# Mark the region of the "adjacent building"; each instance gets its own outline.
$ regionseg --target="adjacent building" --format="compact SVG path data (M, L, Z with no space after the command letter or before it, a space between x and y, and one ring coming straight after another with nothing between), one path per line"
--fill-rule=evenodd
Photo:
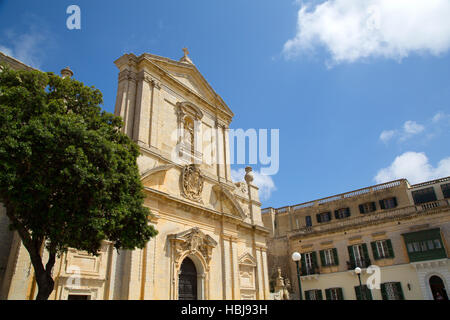
M264 223L271 231L272 237L268 244L269 269L272 287L276 280L277 269L281 268L283 275L289 280L297 298L299 290L296 267L291 258L293 252L301 253L300 269L302 293L303 299L315 300L358 299L388 300L397 299L449 299L450 271L448 242L450 238L450 177L413 185L404 179L393 181L308 202L276 209L272 208L263 209L262 213ZM380 288L370 290L367 286L367 280L373 283L376 270L380 271ZM361 267L361 288L354 268Z

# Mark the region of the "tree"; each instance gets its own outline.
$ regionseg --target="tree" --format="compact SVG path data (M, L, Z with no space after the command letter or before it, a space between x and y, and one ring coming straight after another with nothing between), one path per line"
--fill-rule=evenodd
M139 155L139 147L120 130L122 123L121 118L101 110L102 95L99 90L72 79L38 71L16 71L3 66L0 76L0 199L11 222L11 229L17 231L30 256L38 288L37 299L47 299L55 286L51 273L56 258L71 247L97 255L103 240L112 241L116 249L129 249L142 248L157 232L148 222L150 211L144 205L144 195L136 160ZM41 255L43 247L49 252L45 266Z

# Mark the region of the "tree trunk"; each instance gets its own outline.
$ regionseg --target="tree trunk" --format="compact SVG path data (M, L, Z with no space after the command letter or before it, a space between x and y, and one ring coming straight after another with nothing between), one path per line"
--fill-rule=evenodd
M54 286L54 281L51 276L48 276L46 271L40 274L39 276L36 272L36 280L38 288L38 293L36 297L36 300L47 300L51 293L52 293Z

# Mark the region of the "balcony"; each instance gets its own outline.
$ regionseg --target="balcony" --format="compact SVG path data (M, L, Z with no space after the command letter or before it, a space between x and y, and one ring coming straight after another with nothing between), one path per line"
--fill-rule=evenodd
M357 267L362 268L366 268L371 265L371 263L370 259L355 259L355 261L347 261L347 269L349 270L353 270Z

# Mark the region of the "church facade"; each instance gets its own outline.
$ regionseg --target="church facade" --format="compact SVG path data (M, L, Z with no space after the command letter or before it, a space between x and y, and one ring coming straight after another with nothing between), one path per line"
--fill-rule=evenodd
M150 54L126 54L114 61L119 71L115 113L124 119L123 130L140 146L141 154L138 163L146 195L145 204L153 212L148 221L160 232L143 249L115 251L111 243L105 242L97 258L73 248L59 258L53 271L56 286L49 299L143 299L269 299L269 288L266 241L270 232L263 224L257 187L253 183L252 169L248 166L242 182L232 182L231 177L228 129L234 114L200 73L184 49L184 56L178 61ZM33 299L37 292L29 257L17 234L7 231L8 222L4 212L0 212L0 225L2 237L0 275L0 299ZM72 76L67 70L63 76Z

